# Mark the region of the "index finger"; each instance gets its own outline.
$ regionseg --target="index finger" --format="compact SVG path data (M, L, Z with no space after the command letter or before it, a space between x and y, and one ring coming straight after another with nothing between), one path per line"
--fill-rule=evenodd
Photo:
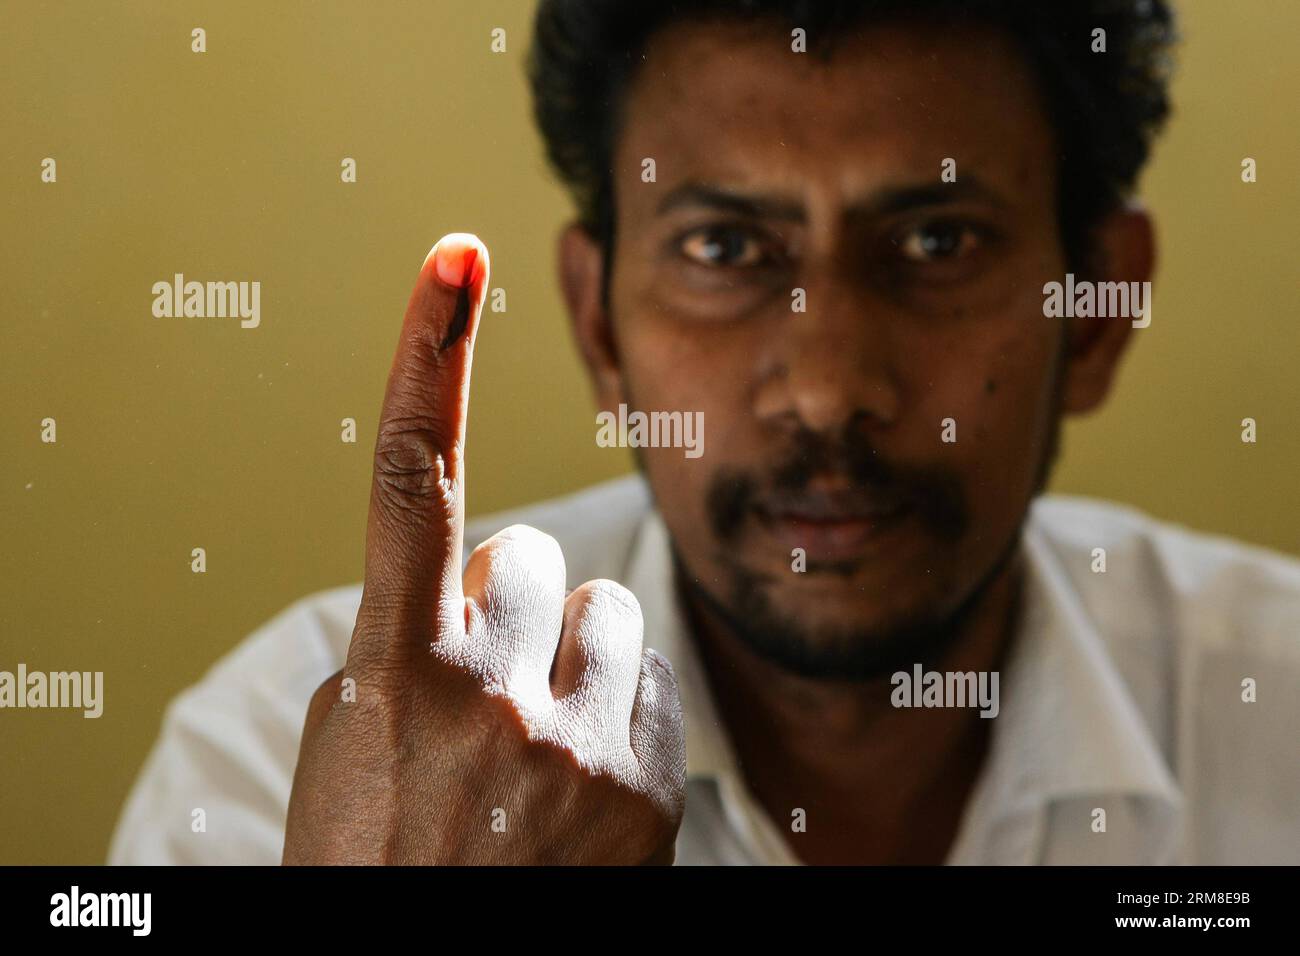
M452 233L439 240L426 258L409 301L387 385L376 442L366 541L365 579L354 644L360 653L401 651L391 643L427 645L436 635L463 635L465 618L461 585L464 509L464 446L473 347L490 269L486 246L472 233ZM413 630L420 640L409 642Z

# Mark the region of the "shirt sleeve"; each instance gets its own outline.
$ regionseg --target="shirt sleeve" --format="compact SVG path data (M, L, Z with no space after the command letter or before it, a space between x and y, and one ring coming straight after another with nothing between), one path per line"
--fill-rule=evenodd
M277 865L282 856L284 824L305 714L310 697L321 682L341 667L351 626L349 615L330 608L328 600L313 596L298 603L257 631L220 662L197 684L176 697L165 711L161 732L126 802L110 845L108 861L111 865Z

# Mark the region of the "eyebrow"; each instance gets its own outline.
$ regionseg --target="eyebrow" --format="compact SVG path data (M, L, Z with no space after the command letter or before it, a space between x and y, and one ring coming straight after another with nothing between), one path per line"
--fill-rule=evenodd
M729 213L747 218L803 222L807 219L804 204L798 200L776 195L753 194L702 181L690 180L670 190L658 204L657 216L677 209L694 207ZM1009 205L998 193L970 175L956 183L931 184L887 187L851 204L845 214L853 219L896 214L921 208L945 205L968 200L984 201L1002 209Z

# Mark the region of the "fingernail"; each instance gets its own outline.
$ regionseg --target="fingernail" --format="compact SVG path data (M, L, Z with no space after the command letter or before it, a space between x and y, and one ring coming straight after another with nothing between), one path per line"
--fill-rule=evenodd
M435 269L440 280L452 287L467 288L477 280L482 271L484 257L479 254L486 251L479 239L471 233L451 233L439 240L435 247Z

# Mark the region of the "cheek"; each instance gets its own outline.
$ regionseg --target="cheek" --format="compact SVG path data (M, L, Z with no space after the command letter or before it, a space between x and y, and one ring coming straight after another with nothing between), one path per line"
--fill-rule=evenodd
M1055 414L1052 397L1057 337L1046 327L1041 335L1026 335L1020 330L1013 331L992 345L981 364L981 380L972 385L979 395L975 403L982 428L977 434L980 443L1005 460L1007 467L1032 471L1037 464L1036 452L1046 436L1051 416Z
M1018 513L1031 494L1051 428L1053 373L1057 340L1053 328L1027 329L1024 323L1032 318L984 324L940 344L930 341L924 350L926 374L913 384L919 393L912 410L925 441L928 434L939 459L948 458L964 473L972 513L1008 510ZM943 419L955 420L956 443L943 442Z
M746 448L753 446L753 419L749 412L753 375L752 362L743 343L723 334L720 327L707 328L665 321L639 321L622 337L624 392L628 410L678 412L695 415L702 454L689 458L682 448L641 448L639 458L661 503L671 502L675 513L691 519L681 530L687 535L703 530L706 495L711 477L729 462L747 461Z
M626 399L630 409L703 412L706 423L720 443L743 416L753 371L742 342L737 342L735 335L725 335L720 326L711 327L656 319L638 322L628 329L621 342Z

